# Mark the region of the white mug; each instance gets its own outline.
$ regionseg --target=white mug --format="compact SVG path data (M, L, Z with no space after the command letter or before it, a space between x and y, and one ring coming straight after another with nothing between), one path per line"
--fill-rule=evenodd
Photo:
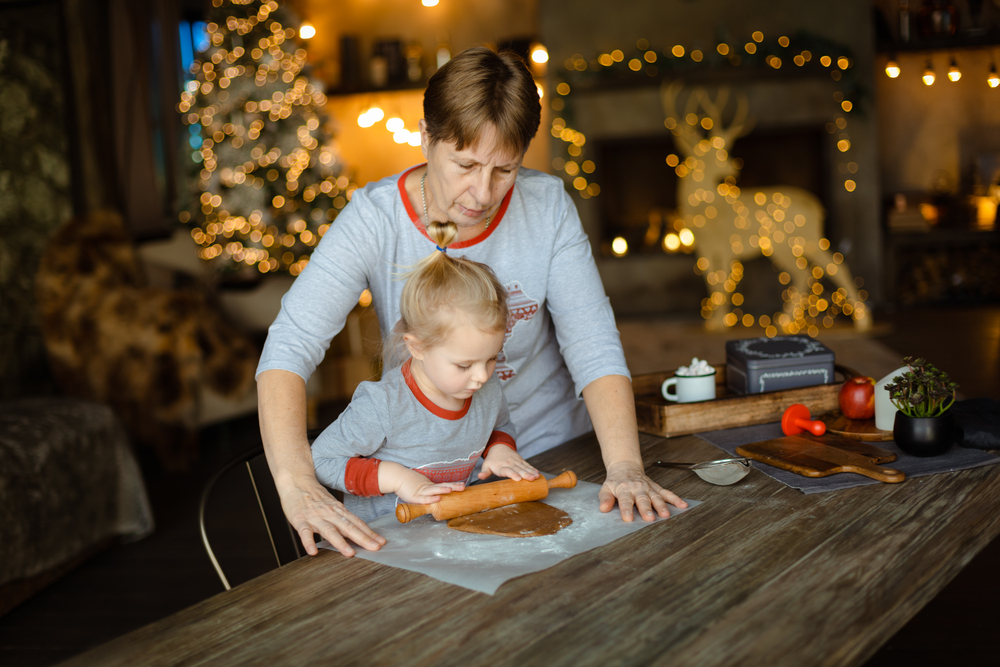
M715 370L709 374L694 376L676 376L663 382L661 386L661 392L665 400L683 403L710 400L716 398ZM670 393L667 389L676 385L675 393Z

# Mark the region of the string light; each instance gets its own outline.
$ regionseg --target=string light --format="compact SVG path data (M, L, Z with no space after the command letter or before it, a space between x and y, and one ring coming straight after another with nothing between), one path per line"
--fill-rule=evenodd
M311 25L301 24L298 31L281 24L286 12L277 1L251 2L244 0L213 0L212 20L206 26L208 47L193 63L177 107L190 130L191 157L198 169L195 180L196 202L177 217L190 227L203 259L219 261L227 270L253 268L262 273L285 271L297 276L309 262L309 254L356 190L336 156L325 113L326 97L307 77L306 53L293 38L309 39Z
M947 76L950 81L955 82L959 81L962 75L957 65L956 59L952 58Z
M300 38L306 40L310 39L315 36L316 32L315 27L311 24L307 22L303 22L299 28L299 34Z
M730 157L724 138L714 135L714 119L689 113L690 117L666 118L663 125L676 134L685 128L702 133L704 138L683 161L674 154L666 156L666 165L695 189L684 218L651 211L644 243L668 253L693 252L701 228L724 221L731 206L734 231L730 239L735 257L752 247L768 258L784 243L791 248L797 269L804 272L810 265L805 253L807 243L800 230L807 222L804 216L788 210L792 198L776 192L741 193L734 174L721 183L711 183L715 168L707 169L709 163L731 164L739 172L743 161ZM718 310L732 304L723 321L726 326L762 326L767 336L801 332L817 335L820 327L831 327L839 314L861 321L866 315L864 290L858 290L854 299L843 287L830 294L821 281L836 274L844 258L836 252L827 267L812 266L807 282L796 283L782 271L784 311L758 317L742 311L744 297L737 289L743 277L743 265L734 259L728 267L712 267L705 256L697 259L696 270L715 291L702 302L702 316L710 320ZM747 41L732 40L750 55L743 62L732 47L716 45L715 53L690 50L691 59L709 66L765 63L775 70L782 66L782 57L800 67L824 67L848 92L834 92L838 111L827 127L839 150L846 154L851 150L847 116L858 102L851 77L854 60L848 55L831 55L796 48L779 58L758 30ZM550 134L565 143L567 157L554 157L552 167L563 174L583 199L599 195L600 187L583 176L594 171L593 161L582 159L587 138L567 122L570 81L556 83ZM689 49L679 43L659 51L667 60L662 61L643 39L633 57L617 49L599 53L589 60L576 53L565 61L564 75L576 86L581 81L579 73L617 72L619 76L649 74L641 62L662 64L668 69L691 66L681 63ZM857 162L842 163L843 189L852 193L859 188L856 180ZM607 248L615 257L623 257L631 250L625 236L616 236ZM900 69L893 58L887 67L887 75L897 77ZM773 41L784 49L793 47L788 36ZM830 242L824 238L817 243L824 252L830 248ZM859 287L864 283L859 277L854 283Z
M946 74L950 82L957 82L962 78L963 73L954 56L952 56L949 63L949 67ZM901 68L894 54L890 54L888 61L885 68L886 75L891 78L897 78L901 73ZM922 76L925 85L931 86L936 80L936 75L933 68L932 60L928 56ZM991 59L991 64L989 73L987 77L987 83L992 87L996 87L1000 86L1000 77L997 76L995 64Z

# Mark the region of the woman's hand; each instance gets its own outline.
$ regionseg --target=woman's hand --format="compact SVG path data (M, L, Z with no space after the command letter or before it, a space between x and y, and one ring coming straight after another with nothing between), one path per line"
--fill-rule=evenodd
M313 533L318 533L345 557L352 557L356 553L344 537L348 538L369 551L376 551L387 541L368 527L366 523L351 513L314 478L304 477L294 482L276 483L282 505L289 522L299 537L307 553L314 557L318 552Z
M465 486L464 482L453 483L449 482L435 484L419 472L408 468L398 463L383 461L379 465L379 488L384 493L394 493L404 502L416 504L429 504L437 502L441 499L441 495L464 490Z
M496 444L491 447L483 463L481 471L477 476L481 479L487 479L491 474L509 478L515 481L519 481L523 479L532 480L536 479L539 474L537 470L529 464L514 450L504 444Z
M638 509L640 516L647 521L655 520L655 513L664 518L669 516L668 503L682 509L687 507L687 503L677 495L661 487L646 476L643 467L626 461L608 466L606 479L599 492L600 511L605 513L612 510L617 499L623 520L633 521L633 506Z

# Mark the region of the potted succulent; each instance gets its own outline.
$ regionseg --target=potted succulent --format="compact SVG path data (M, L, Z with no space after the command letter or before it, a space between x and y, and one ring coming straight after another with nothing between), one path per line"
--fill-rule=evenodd
M942 454L950 448L957 438L956 426L950 409L956 398L957 384L950 380L949 376L921 358L908 357L903 360L908 370L901 375L894 377L891 383L885 386L891 401L899 411L895 417L893 432L895 442L903 452L918 456L933 456Z

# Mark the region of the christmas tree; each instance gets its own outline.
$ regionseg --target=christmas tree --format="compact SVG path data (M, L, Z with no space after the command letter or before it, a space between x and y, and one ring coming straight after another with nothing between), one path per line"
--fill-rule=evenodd
M217 263L220 270L301 273L311 251L355 190L336 154L322 90L309 80L305 50L296 42L291 13L274 0L213 0L207 27L208 47L191 66L192 80L187 82L178 107L187 125L198 128L193 154L192 201L179 219L191 225L192 238L201 246L200 257Z

